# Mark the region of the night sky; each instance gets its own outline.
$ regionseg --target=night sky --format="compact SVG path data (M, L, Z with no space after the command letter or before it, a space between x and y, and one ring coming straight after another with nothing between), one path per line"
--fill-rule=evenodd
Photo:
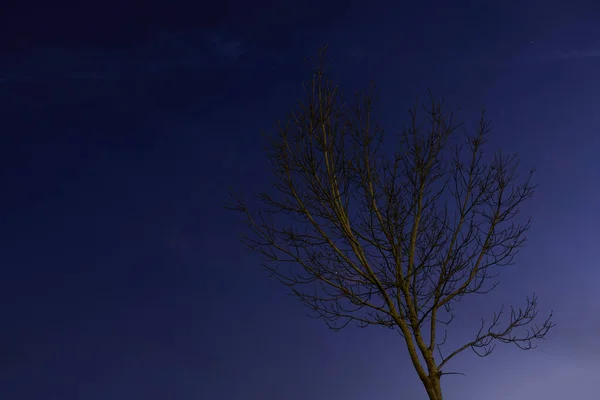
M450 369L467 373L442 378L446 398L467 400L595 398L600 370L600 273L597 250L600 239L600 6L576 1L555 1L483 2L235 1L212 4L153 6L151 2L96 3L73 8L50 2L2 6L0 14L0 171L2 183L0 233L0 398L8 400L90 400L153 399L193 400L420 399L426 396L397 333L377 327L330 332L322 321L305 317L305 308L259 267L260 259L237 241L245 226L239 216L223 209L230 189L260 190L268 187L270 175L261 137L292 109L310 72L302 61L329 43L333 75L350 91L377 82L383 124L392 131L406 121L408 107L429 88L461 110L461 119L474 127L479 109L485 105L493 125L490 148L518 152L524 165L536 165L539 189L523 211L534 218L528 244L505 275L499 289L482 302L466 303L454 332L467 338L475 332L480 317L489 315L504 299L518 304L535 290L543 315L553 309L557 326L535 351L522 352L511 346L499 346L493 355L483 360L466 351Z

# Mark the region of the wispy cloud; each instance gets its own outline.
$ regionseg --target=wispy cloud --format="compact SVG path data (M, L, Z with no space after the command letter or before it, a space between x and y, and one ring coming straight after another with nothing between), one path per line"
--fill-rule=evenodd
M241 42L237 41L229 40L224 39L221 35L214 34L209 37L212 43L219 54L231 60L236 61L245 53L244 49Z
M556 54L556 58L563 59L572 59L593 58L600 57L600 49L591 49L589 50L573 50L566 52L559 52Z
M539 52L529 54L525 53L514 59L511 64L535 64L553 62L564 60L565 61L571 60L571 61L588 59L600 57L600 49L590 49L584 50L575 49L567 51L559 50Z
M238 41L227 39L222 35L193 32L172 34L161 34L143 43L130 52L89 47L74 47L58 46L31 48L27 53L10 58L4 57L0 62L0 83L12 83L63 80L93 80L117 78L126 78L148 74L154 74L182 68L202 68L237 62L245 52L243 44Z
M452 63L459 65L475 65L491 67L505 67L509 68L523 66L536 66L564 61L569 61L573 62L600 58L600 48L596 47L589 47L586 49L581 49L574 48L567 50L561 50L550 44L546 43L540 44L531 42L527 45L523 45L519 48L514 49L510 54L500 54L496 53L486 54L473 54L463 57L457 56L453 58Z

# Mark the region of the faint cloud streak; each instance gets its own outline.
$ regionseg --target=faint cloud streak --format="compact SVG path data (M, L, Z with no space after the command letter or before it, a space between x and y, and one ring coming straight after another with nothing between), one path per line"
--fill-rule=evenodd
M209 37L212 43L219 54L233 61L237 61L245 52L242 46L241 42L228 40L226 40L220 35L214 34Z
M593 49L591 50L584 50L586 51L578 50L574 50L567 52L559 52L556 57L560 59L572 59L593 58L600 57L600 49Z
M32 48L25 54L10 59L6 58L0 61L0 84L12 84L53 81L101 80L108 79L132 78L147 74L155 74L183 68L208 68L218 66L224 63L236 63L246 52L241 42L226 39L221 35L198 32L186 32L170 34L159 33L154 38L142 43L131 52L126 53L115 50L86 47L49 46Z

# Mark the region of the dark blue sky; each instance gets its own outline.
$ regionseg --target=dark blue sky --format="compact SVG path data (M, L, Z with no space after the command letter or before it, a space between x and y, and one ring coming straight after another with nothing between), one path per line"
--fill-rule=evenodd
M0 235L0 398L9 400L58 399L291 400L424 398L424 393L397 335L375 328L329 332L321 321L305 318L305 309L259 268L258 259L237 242L238 218L222 209L230 186L257 191L269 182L261 135L290 111L308 74L301 60L328 42L336 76L348 89L364 87L371 78L378 83L383 121L392 131L405 121L407 106L428 88L462 109L466 124L475 124L475 112L485 104L494 127L491 147L520 152L524 165L536 164L539 189L524 211L534 218L530 241L488 302L468 303L456 335L470 335L480 319L504 299L517 302L536 290L544 313L553 307L558 325L536 351L525 353L504 346L485 361L466 353L451 366L467 376L451 376L443 382L447 398L468 400L592 398L600 368L600 302L596 296L600 281L597 257L600 193L600 7L590 2L541 1L495 2L492 8L477 2L353 2L310 1L234 2L192 7L175 4L154 8L146 2L73 7L21 3L3 8L0 23L0 170L2 186Z

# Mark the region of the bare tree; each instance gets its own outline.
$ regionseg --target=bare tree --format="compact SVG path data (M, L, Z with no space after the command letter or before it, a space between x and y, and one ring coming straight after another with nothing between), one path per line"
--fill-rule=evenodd
M452 115L444 112L442 103L434 100L427 106L412 108L409 113L410 122L398 136L387 137L372 116L372 94L355 94L353 105L345 102L338 86L327 79L321 64L291 117L271 139L269 155L275 179L272 192L258 194L258 210L251 209L239 195L228 208L244 212L251 231L242 241L264 257L266 268L332 329L339 330L353 321L360 326L379 325L395 329L400 333L413 365L431 400L442 400L440 379L448 362L469 348L483 357L492 353L496 342L512 343L525 350L533 348L533 339L543 339L552 326L551 315L539 325L532 324L538 313L536 296L527 299L524 308L499 311L460 347L443 352L447 329L453 318L456 303L466 295L484 294L496 288L499 269L510 264L525 241L530 222L515 222L520 204L532 196L534 187L530 182L532 171L525 178L519 178L518 158L497 153L486 159L482 151L490 128L482 113L476 132L461 135Z

